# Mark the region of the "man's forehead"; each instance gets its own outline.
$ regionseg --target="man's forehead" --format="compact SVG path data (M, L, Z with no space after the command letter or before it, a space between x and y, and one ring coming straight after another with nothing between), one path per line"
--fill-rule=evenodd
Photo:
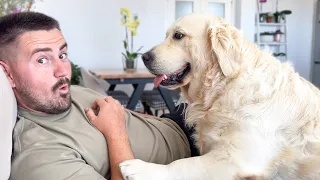
M66 42L61 32L57 29L46 31L48 30L30 31L24 33L19 37L18 41L20 45L25 46L31 47L35 46L37 47L43 45L43 46L58 45L65 44Z

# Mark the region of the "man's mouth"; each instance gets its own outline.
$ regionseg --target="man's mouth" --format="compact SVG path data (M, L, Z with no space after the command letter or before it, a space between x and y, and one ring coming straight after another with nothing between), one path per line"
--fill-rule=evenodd
M62 79L62 77L52 88L52 92L54 92L58 91L64 94L69 92L70 80L67 78Z
M68 93L69 91L69 85L67 84L63 84L65 85L60 86L58 90L60 90L58 91L64 94Z
M173 73L169 74L156 75L156 78L154 80L154 86L157 87L161 84L162 86L166 86L175 85L181 83L182 81L190 71L191 69L190 64L188 63L181 68L177 71Z

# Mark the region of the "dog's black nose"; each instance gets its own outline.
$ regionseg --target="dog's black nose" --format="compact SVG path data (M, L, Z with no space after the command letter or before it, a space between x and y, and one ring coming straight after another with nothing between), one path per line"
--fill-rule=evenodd
M148 65L153 61L154 57L154 53L151 51L149 51L145 53L142 55L142 60L144 61L145 65Z

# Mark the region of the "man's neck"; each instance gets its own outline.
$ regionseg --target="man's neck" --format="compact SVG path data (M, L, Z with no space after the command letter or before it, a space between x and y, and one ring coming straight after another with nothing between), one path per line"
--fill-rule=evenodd
M17 102L18 106L19 106L27 110L38 113L45 114L46 114L46 113L38 111L35 110L29 107L24 103L22 99L16 91L17 90L13 89Z

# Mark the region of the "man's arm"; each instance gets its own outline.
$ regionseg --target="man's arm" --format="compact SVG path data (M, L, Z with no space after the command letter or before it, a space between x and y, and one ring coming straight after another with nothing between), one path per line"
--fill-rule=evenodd
M10 180L105 180L105 178L96 171L83 160L78 152L68 147L52 141L53 142L49 144L48 142L44 143L40 142L32 146L25 149L17 155L13 161L12 165L12 169L11 173Z
M134 159L134 156L130 146L128 137L125 135L121 135L117 137L106 137L108 144L108 148L110 161L111 171L111 179L114 180L120 180L124 179L120 171L119 166L120 163L126 160Z
M86 109L86 111L88 118L104 135L107 141L111 168L111 180L122 180L123 178L119 168L120 163L126 160L134 159L134 156L130 146L129 140L126 129L126 125L124 109L119 102L111 97L106 97L105 99L101 98L97 99L93 104L91 109ZM96 116L93 110L99 109L99 112Z

